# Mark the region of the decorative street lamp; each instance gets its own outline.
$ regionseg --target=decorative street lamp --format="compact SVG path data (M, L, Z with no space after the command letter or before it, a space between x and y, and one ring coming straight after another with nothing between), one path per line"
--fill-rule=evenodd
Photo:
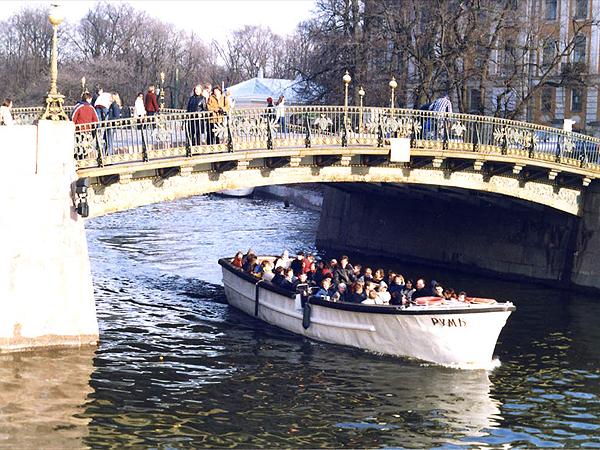
M396 89L398 85L394 77L393 76L389 83L389 87L391 88L391 105L392 115L393 113L394 107L395 89Z
M160 74L161 85L160 86L160 91L159 95L160 99L160 110L163 110L165 106L164 99L165 101L164 89L165 77L165 73L161 71Z
M348 71L346 71L345 74L342 79L344 83L345 87L344 108L344 126L346 126L348 121L348 115L347 117L348 109L348 88L350 83L352 79Z
M360 105L359 124L359 133L362 132L362 128L363 128L362 124L363 118L363 98L365 94L365 92L362 86L363 85L361 85L358 92L360 101Z
M57 65L57 54L58 48L57 31L58 27L63 20L62 12L59 5L53 4L51 7L48 18L50 23L53 27L53 34L51 60L51 80L50 87L46 99L46 109L41 118L43 120L51 120L55 121L62 120L69 120L63 108L64 96L59 93L57 87L58 66Z
M82 97L86 92L86 78L84 75L81 79Z

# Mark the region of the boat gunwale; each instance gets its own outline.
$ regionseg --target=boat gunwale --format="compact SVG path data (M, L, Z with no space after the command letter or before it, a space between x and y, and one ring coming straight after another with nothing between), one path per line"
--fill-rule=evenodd
M448 315L480 313L501 312L512 312L516 310L516 306L511 303L503 303L497 304L502 306L490 306L486 305L482 306L478 305L474 307L454 308L433 309L429 306L427 310L411 309L405 309L398 305L368 305L345 302L334 302L313 297L309 301L311 305L321 306L327 308L363 313L394 315ZM258 279L236 267L231 264L231 258L220 258L217 263L243 280L250 282L254 285L260 284L260 287L291 299L296 299L296 294L288 290L275 285L269 281Z

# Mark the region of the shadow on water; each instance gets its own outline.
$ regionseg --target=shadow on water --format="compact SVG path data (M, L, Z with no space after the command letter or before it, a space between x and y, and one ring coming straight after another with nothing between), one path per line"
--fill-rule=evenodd
M89 383L91 374L94 370L93 361L95 348L89 348L0 355L0 448L27 449L47 448L58 449L81 448L85 446L84 441L88 436L90 419L84 415L89 395L94 391Z

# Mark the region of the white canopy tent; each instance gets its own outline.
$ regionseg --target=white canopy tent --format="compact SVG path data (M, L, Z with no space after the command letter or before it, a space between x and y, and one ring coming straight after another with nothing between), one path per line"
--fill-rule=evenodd
M269 78L256 77L228 87L226 91L230 91L232 96L235 101L236 106L266 106L266 101L269 96L276 102L280 95L284 95L286 100L286 104L300 104L304 102L299 94L300 86L302 82L298 80L277 79Z

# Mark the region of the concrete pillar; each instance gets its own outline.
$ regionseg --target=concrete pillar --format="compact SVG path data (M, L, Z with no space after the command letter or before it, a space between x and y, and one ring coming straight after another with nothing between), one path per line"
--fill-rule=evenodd
M83 219L74 212L71 190L76 174L73 156L74 144L74 125L70 122L40 121L39 126L26 126L0 127L0 140L2 147L3 174L0 178L0 352L54 346L76 346L96 343L99 335L96 314L87 245Z

